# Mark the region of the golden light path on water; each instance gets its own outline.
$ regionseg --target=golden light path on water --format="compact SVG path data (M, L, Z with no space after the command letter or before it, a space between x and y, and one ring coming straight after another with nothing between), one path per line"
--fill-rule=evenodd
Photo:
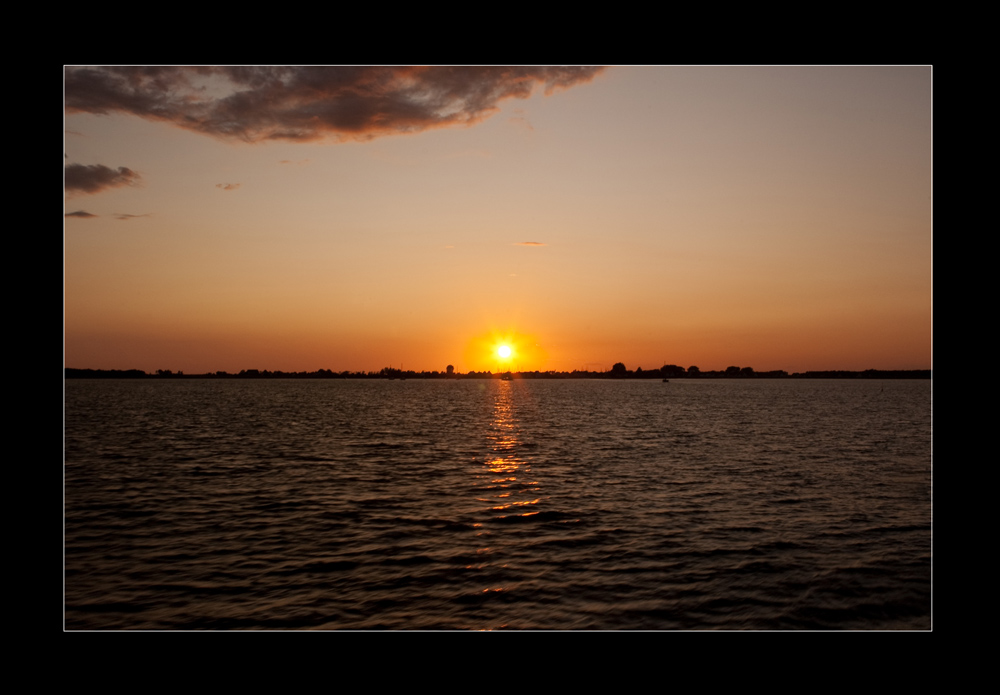
M497 519L508 519L512 517L530 517L539 513L532 508L541 501L539 483L532 478L530 463L519 456L517 450L523 443L520 433L520 424L516 416L514 401L515 383L507 381L496 381L490 385L495 388L492 420L486 435L491 451L483 462L476 486L484 492L476 501L490 505L490 513ZM483 529L481 524L475 524L479 527L478 536L488 544L496 531ZM507 591L512 587L502 585L484 587L483 593ZM488 556L495 552L492 546L485 544L477 550L477 554Z

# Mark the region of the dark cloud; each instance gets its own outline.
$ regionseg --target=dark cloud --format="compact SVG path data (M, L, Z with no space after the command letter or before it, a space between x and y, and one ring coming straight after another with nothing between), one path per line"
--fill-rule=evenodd
M68 67L65 76L65 103L67 111L97 113L125 112L145 118L166 121L180 127L220 137L255 142L271 140L310 141L330 136L340 139L368 139L386 134L419 132L427 129L476 123L497 111L499 101L510 98L526 98L540 85L546 94L590 81L603 67L326 67L306 67Z
M90 218L97 217L97 215L82 210L78 210L78 211L67 213L63 216L67 217Z
M115 169L102 165L90 165L72 164L65 167L64 185L67 192L95 193L110 188L126 185L137 185L141 179L138 173L125 167Z

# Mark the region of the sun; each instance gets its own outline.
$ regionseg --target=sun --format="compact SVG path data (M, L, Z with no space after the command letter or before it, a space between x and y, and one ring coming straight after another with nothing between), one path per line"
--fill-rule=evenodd
M543 368L547 359L547 354L541 347L536 336L511 329L495 328L470 338L465 351L465 364L467 370L474 371L505 372L511 370L535 370Z

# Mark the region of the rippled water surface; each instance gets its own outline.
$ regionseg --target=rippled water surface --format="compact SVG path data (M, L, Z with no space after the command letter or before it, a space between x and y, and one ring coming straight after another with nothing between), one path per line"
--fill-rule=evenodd
M65 383L65 627L76 629L930 629L931 584L931 381L805 380L546 381L186 380L158 381L72 380Z

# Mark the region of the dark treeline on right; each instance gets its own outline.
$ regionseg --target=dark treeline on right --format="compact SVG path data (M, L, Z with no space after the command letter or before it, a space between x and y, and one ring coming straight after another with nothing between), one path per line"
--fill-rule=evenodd
M784 370L775 370L759 372L750 367L729 366L724 370L712 370L702 371L696 365L686 368L676 365L663 365L660 369L648 370L638 368L634 371L628 369L620 362L614 365L610 371L604 374L616 378L772 378L781 378L888 379L892 378L919 379L931 378L931 370L882 370L870 369L862 371L832 370L797 372L790 374Z
M675 379L694 378L702 379L721 378L805 378L814 379L818 378L831 379L927 379L931 378L931 370L882 370L870 369L862 371L832 370L798 372L790 374L784 370L774 370L763 372L756 371L751 367L730 366L723 370L701 370L696 366L684 367L676 365L664 365L658 369L644 370L640 367L635 370L628 370L624 364L620 362L614 365L609 372L597 373L581 373L575 372L571 374L593 374L594 376L616 378L656 378Z

